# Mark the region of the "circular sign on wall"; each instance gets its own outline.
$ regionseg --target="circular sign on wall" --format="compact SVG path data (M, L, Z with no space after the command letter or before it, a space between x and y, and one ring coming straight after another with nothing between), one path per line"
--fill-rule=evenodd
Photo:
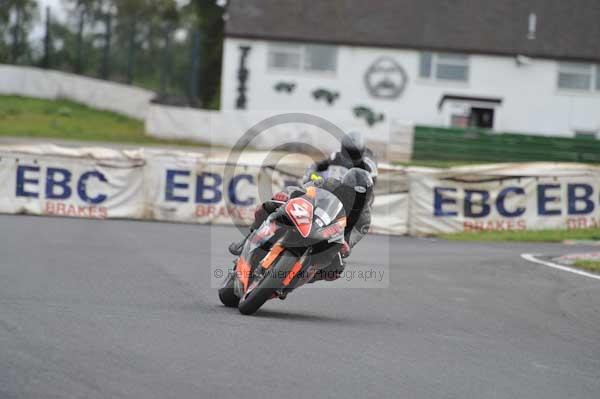
M384 99L394 99L399 97L404 91L408 81L408 77L403 67L390 57L380 57L369 67L365 74L364 78L366 87L372 97Z

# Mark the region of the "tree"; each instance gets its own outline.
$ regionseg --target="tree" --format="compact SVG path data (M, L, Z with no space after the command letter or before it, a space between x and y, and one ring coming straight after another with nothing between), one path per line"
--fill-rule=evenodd
M181 103L196 104L209 108L218 108L220 83L223 31L223 8L214 0L190 0L182 7L182 0L61 0L69 15L69 22L64 25L52 19L47 47L52 49L52 62L50 67L91 75L98 73L103 77L145 87L160 92L163 100ZM3 37L10 39L11 30L6 26L10 21L14 21L17 10L20 14L17 33L29 26L20 21L30 21L32 4L35 8L36 0L0 0L0 60L11 58L13 48L22 52L20 44L26 42L17 40L17 46L4 45ZM21 34L15 37L24 39L27 35ZM20 16L26 12L27 18Z
M93 22L95 11L98 7L97 1L93 0L75 0L75 12L77 16L77 25L75 45L75 53L72 58L71 61L74 67L74 72L79 74L83 73L85 67L84 64L84 49L85 45L84 40L84 31L86 23Z
M10 14L10 10L8 4L8 0L0 0L0 62L5 63L9 58L9 48L8 44L6 40L7 30L9 26Z
M0 0L0 61L4 62L9 61L13 63L18 63L24 61L31 61L32 56L30 47L27 40L28 35L31 30L33 23L37 18L37 0Z
M199 90L201 94L201 103L204 108L218 108L219 104L221 73L222 55L224 31L224 23L223 18L224 8L217 4L216 0L194 0L193 4L195 7L198 20L198 27L200 31L201 42L200 61L200 68Z

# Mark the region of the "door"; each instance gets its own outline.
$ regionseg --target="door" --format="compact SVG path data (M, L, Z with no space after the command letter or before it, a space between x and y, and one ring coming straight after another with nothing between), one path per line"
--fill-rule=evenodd
M494 109L486 108L482 108L472 107L470 115L470 126L473 127L489 129L493 129L494 117Z

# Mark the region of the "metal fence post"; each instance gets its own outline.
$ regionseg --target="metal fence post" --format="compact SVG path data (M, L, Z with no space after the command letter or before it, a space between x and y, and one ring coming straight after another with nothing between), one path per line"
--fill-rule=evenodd
M201 78L199 75L199 68L201 53L201 48L200 43L201 39L201 35L200 31L196 29L193 33L192 38L190 65L189 86L188 93L189 91L190 102L195 105L199 97L199 91L201 82Z
M44 55L42 63L43 68L49 69L51 65L50 55L51 49L51 35L50 31L51 21L51 16L50 7L46 7L46 25L45 29L46 29L44 40Z
M134 16L130 21L129 42L128 54L127 67L127 83L132 85L134 76L135 52L135 48L136 42L135 44L136 32L136 20Z
M162 64L160 72L160 87L159 92L161 97L165 96L167 92L167 87L169 83L170 74L171 54L171 26L169 23L165 28L165 44L162 53Z
M112 17L110 11L105 14L105 41L103 51L101 64L100 77L105 80L109 78L110 72L110 52L111 34L111 30Z
M13 34L12 50L11 59L12 63L17 64L19 56L20 48L20 36L19 38L20 30L22 9L20 4L17 4L16 8L15 21L15 25L13 26L13 30L12 34Z

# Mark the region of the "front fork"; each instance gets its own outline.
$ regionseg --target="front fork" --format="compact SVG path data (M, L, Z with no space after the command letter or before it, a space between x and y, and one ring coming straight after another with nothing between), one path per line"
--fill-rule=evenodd
M283 281L283 287L278 292L280 295L287 296L290 292L311 280L317 270L311 263L311 259L310 248L305 251L305 252L297 261L295 266L299 264L298 271L293 268Z

